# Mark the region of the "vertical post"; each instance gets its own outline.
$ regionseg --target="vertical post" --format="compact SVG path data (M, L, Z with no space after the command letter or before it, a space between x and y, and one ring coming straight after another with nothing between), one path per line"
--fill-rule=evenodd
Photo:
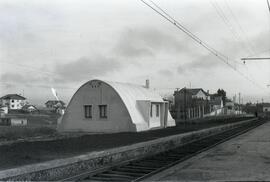
M202 107L202 117L204 117L204 111L205 113L204 108L204 104Z
M186 113L186 108L187 110L186 106L187 102L186 104L186 86L184 89L184 120L186 121L187 120Z
M239 106L238 111L239 109L239 115L240 113L240 105L241 93L239 91Z
M201 108L199 104L198 109L199 118L201 118Z

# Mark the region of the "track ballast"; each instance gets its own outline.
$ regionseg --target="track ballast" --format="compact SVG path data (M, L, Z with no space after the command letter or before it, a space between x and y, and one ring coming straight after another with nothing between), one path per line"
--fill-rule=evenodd
M231 129L215 135L208 136L199 140L193 141L186 144L170 150L151 156L146 157L141 159L128 161L111 167L83 173L79 175L69 178L63 180L66 181L85 181L83 180L92 181L140 181L157 173L181 162L198 154L230 139L246 132L264 123L264 122L258 120L239 127Z

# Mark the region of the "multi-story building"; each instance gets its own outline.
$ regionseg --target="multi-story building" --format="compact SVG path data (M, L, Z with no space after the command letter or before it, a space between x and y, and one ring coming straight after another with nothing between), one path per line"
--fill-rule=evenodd
M197 88L193 89L184 88L180 90L176 90L174 93L175 105L175 109L176 119L180 121L183 120L187 120L201 118L203 117L210 112L209 101L210 98L208 93L206 92L201 88Z
M7 95L6 95L0 98L0 105L3 106L7 106L9 110L18 110L23 109L21 108L25 105L26 101L26 98L20 95L16 94L9 94Z

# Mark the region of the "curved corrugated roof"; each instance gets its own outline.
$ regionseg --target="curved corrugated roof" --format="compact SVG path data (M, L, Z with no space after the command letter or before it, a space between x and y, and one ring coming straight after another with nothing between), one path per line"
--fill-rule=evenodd
M153 89L147 88L141 85L137 85L128 83L123 83L107 81L102 81L113 87L120 95L121 96L127 98L131 98L135 100L150 100L154 102L164 102L161 96L155 91Z
M126 83L113 82L109 81L105 81L97 80L106 83L109 85L117 92L124 103L131 117L133 123L136 124L145 124L145 122L142 114L137 107L138 107L137 102L138 100L142 101L142 100L154 102L164 102L162 98L158 93L151 89L150 89L143 87L145 86Z

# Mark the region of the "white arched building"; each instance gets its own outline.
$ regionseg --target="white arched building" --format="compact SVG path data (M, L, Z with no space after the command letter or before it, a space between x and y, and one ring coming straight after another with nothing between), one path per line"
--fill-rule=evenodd
M72 131L95 132L107 133L114 132L132 132L143 131L155 128L163 128L171 126L175 126L175 122L172 118L168 110L169 107L167 102L162 99L160 95L148 88L150 86L142 86L124 83L111 82L107 82L99 80L91 80L82 85L73 96L69 104L68 105L64 114L60 120L58 127L59 131L68 132Z

